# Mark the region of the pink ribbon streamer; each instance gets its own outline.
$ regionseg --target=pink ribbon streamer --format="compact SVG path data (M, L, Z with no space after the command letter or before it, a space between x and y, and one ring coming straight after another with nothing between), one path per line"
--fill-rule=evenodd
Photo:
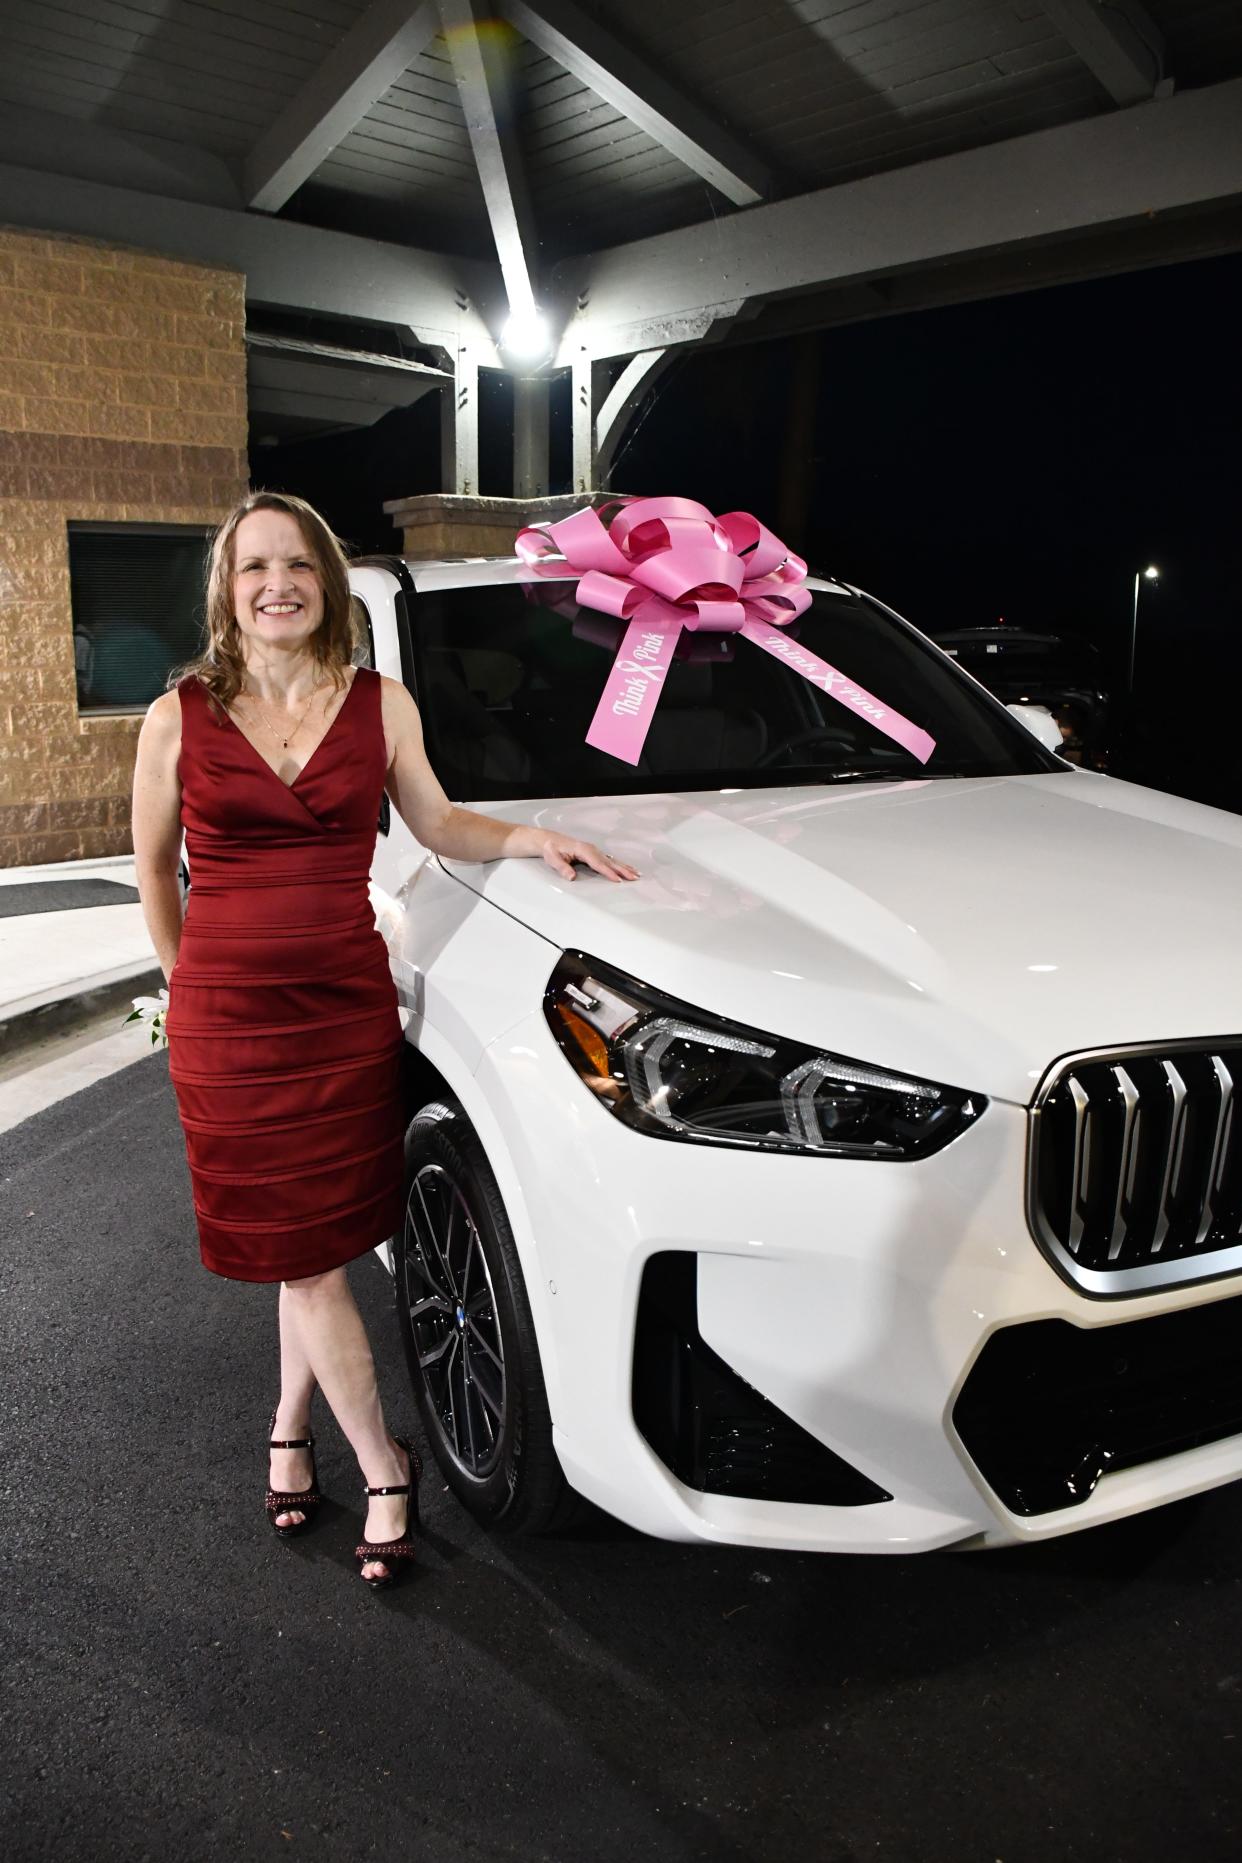
M717 517L695 501L673 497L619 499L607 528L595 508L587 508L560 522L527 527L517 535L518 558L545 575L558 555L578 575L576 602L628 623L585 740L593 747L636 766L681 630L738 633L783 662L926 764L936 740L783 631L811 604L806 563L749 513L733 512Z

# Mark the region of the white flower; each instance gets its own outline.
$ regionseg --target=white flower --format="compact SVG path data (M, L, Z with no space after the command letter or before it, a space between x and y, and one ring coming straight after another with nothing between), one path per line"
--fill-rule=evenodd
M167 1045L165 1022L169 1002L168 989L159 990L158 996L143 996L133 999L133 1010L125 1019L123 1026L136 1021L150 1027L152 1047L162 1042Z

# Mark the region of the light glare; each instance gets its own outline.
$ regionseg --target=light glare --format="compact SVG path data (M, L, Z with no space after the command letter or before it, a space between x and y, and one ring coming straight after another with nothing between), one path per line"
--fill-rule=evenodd
M549 353L551 346L549 327L546 318L536 310L513 311L506 321L500 337L500 344L515 361L532 362L543 360Z

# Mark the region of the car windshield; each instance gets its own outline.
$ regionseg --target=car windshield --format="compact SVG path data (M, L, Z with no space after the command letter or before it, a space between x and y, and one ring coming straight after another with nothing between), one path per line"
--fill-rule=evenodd
M926 765L854 712L748 641L718 634L682 634L636 768L586 744L585 740L623 625L574 602L572 580L421 591L412 601L414 677L430 761L451 799L463 802L566 796L1027 774L1062 768L1027 731L968 682L922 636L864 597L822 591L787 633L935 738L937 747Z

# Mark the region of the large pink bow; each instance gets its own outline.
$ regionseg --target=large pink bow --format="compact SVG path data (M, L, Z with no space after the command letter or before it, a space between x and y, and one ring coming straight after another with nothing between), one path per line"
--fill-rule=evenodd
M632 765L637 763L681 629L741 633L926 762L934 748L934 739L782 631L810 606L806 564L749 513L733 512L717 517L695 501L673 497L621 499L607 529L592 507L559 522L528 527L518 534L515 551L523 561L546 573L555 554L579 575L576 601L628 623L585 741Z

